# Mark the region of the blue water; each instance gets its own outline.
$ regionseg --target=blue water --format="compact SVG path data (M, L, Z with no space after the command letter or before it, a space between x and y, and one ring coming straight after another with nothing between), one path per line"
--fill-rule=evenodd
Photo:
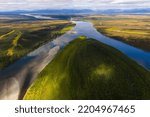
M33 82L37 77L38 75L43 69L53 58L58 51L65 46L71 41L80 36L83 35L87 36L87 37L96 39L101 42L117 49L123 53L127 56L132 59L145 68L149 70L150 70L150 52L146 52L142 50L129 45L124 43L105 36L100 33L93 27L92 23L89 22L77 21L75 26L73 30L68 32L65 34L42 46L30 53L26 56L17 61L13 64L3 70L0 71L0 86L1 84L0 93L0 99L19 99L19 94L24 95L24 94L28 88Z
M38 62L38 61L33 60L40 57L42 60L44 55L45 57L49 51L55 47L58 46L61 48L62 48L69 43L69 42L82 35L87 36L87 37L96 39L101 42L117 49L132 59L145 68L149 70L150 70L150 52L147 52L129 45L117 40L107 37L100 33L94 28L92 23L88 22L80 21L75 21L76 25L73 30L72 32L69 32L63 35L58 38L54 39L54 41L48 43L42 46L30 53L26 56L22 58L7 68L1 71L0 72L0 78L6 78L5 75L8 77L11 76L11 77L20 72L26 68L29 63L31 67L35 67L31 65L33 64L32 63L38 64ZM29 70L25 72L30 72L30 70ZM35 63L36 61L37 63Z
M117 40L107 37L100 33L94 28L92 23L79 21L80 22L76 22L77 26L75 27L75 31L76 30L78 35L84 35L88 37L96 39L103 43L104 43L117 49L126 55L130 58L137 62L137 63L141 65L147 69L150 70L150 52L147 52L145 51L132 46Z

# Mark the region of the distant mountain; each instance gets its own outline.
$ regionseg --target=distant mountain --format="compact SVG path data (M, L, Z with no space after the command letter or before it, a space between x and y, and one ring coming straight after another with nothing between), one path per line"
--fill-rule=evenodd
M144 9L128 9L124 10L120 9L114 9L100 10L84 9L57 9L59 10L53 9L38 10L28 11L22 10L12 11L0 12L0 15L12 15L26 13L42 14L69 14L67 15L74 14L145 14L150 13L150 8L146 8Z
M80 10L74 9L63 9L59 10L42 10L32 11L32 13L44 13L57 14L79 14L82 13L80 14L85 13L93 13L93 10L87 9L78 9Z
M145 8L147 9L123 9L125 10L121 9L114 9L104 10L100 10L96 11L97 13L110 14L145 14L150 13L150 8Z
M53 9L47 9L43 10L39 10L29 11L20 10L16 11L12 11L0 12L1 15L6 14L10 15L8 14L12 15L10 14L18 14L26 13L30 13L34 14L32 13L37 14L89 14L94 13L94 11L89 9L78 9L80 10L76 9L61 9L57 10Z

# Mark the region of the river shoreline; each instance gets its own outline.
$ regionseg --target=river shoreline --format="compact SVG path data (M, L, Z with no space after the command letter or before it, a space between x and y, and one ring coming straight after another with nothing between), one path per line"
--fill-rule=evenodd
M93 38L103 43L115 48L123 53L127 56L135 61L139 64L147 69L150 69L150 60L147 58L150 58L150 53L142 51L141 49L136 48L124 43L105 36L100 33L94 28L92 23L88 22L80 21L75 21L76 25L72 30L50 42L40 47L34 51L30 53L25 57L21 59L3 71L0 71L0 99L11 99L16 100L21 98L26 91L26 90L32 83L36 77L44 68L55 56L59 51L62 48L66 45L71 41L78 37L83 35L89 37L89 38Z

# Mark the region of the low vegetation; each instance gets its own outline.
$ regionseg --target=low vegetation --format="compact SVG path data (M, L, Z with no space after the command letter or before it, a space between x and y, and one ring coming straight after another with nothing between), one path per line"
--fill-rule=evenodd
M18 19L17 20L13 22L8 17L6 18L5 16L5 22L0 22L0 66L0 70L4 68L15 61L21 57L22 57L36 48L47 42L52 40L70 30L74 25L68 21L62 20L52 20L50 21L48 20L22 21ZM0 21L3 19L1 17L1 19ZM9 20L8 19L8 23L7 20L8 18Z
M80 99L150 99L150 73L133 61L127 57L117 50L93 39L88 39L84 36L81 37L73 41L69 44L61 51L60 51L49 65L40 73L38 77L33 83L27 91L24 97L25 100L42 100L40 99L49 100L54 100L59 99L63 100Z
M150 18L149 16L125 15L118 15L116 16L91 16L87 17L87 19L92 21L93 22L95 26L98 30L99 31L107 36L123 41L129 44L147 51L150 51Z

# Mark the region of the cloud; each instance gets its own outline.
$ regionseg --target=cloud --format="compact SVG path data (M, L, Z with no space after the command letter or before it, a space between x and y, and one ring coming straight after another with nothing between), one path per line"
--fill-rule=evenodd
M118 8L122 9L133 8L149 8L150 6L150 0L0 0L0 10L27 10L44 9L78 9L87 9L85 8L94 9L113 9Z
M119 4L133 4L146 3L150 3L150 1L148 0L112 0L111 4L112 3Z

